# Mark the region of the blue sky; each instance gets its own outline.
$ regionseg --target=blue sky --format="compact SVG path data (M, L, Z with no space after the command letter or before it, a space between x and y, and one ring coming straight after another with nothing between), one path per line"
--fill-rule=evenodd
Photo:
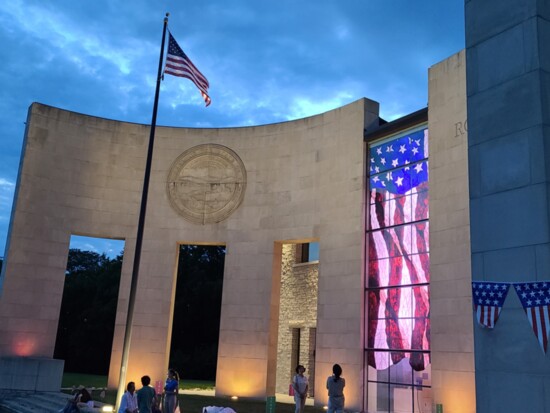
M33 101L91 115L138 123L150 124L164 13L170 11L169 28L183 49L209 80L212 104L206 109L196 88L189 80L167 76L162 84L157 124L170 126L221 127L254 125L291 120L324 112L364 97L380 102L382 118L391 120L424 107L427 103L427 71L429 67L464 48L464 0L285 0L269 1L247 0L208 0L200 2L153 0L116 1L112 0L8 0L0 4L0 97L0 257L4 252L28 107Z

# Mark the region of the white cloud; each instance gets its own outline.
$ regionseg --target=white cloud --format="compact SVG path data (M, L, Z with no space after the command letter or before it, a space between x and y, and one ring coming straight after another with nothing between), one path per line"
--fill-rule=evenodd
M346 91L342 91L336 93L332 98L321 100L314 100L311 98L306 98L300 97L296 98L291 102L287 118L289 120L297 119L323 113L351 102L354 95L351 93Z
M109 62L116 66L122 74L129 74L132 67L139 67L136 63L144 53L148 46L141 41L138 46L137 40L127 39L124 49L118 48L101 39L101 32L94 32L89 30L89 25L84 25L70 20L63 14L63 10L57 9L53 10L46 7L48 3L33 5L21 0L12 0L5 6L3 11L7 14L8 18L3 18L2 22L12 26L16 25L20 31L38 41L42 42L45 53L49 54L47 50L49 45L75 63L80 70L93 74L99 65L93 58Z

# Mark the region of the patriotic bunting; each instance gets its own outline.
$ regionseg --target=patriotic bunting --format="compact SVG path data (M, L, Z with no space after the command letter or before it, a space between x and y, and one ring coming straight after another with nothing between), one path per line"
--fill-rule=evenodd
M548 344L548 332L550 329L549 310L550 304L550 283L546 282L532 282L528 283L517 283L513 285L522 304L528 319L543 351L546 353Z
M509 283L479 282L472 282L472 293L474 309L478 323L483 327L491 329L495 326L501 311L509 289Z
M477 321L482 327L492 329L495 325L498 319L508 292L510 285L513 285L518 297L521 302L529 322L538 341L543 351L546 353L548 349L548 339L550 328L550 281L541 281L537 282L515 283L481 282L472 282L472 296L474 309Z

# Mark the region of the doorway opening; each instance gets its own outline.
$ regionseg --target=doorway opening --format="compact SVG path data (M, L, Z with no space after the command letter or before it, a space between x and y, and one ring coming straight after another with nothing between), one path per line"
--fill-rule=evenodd
M124 240L119 240L72 235L68 255L64 286L54 353L54 359L65 359L64 372L108 376L113 339L124 248Z
M277 362L276 393L283 394L288 394L289 386L295 374L296 365L304 365L309 383L308 397L313 397L315 385L315 354L317 319L318 270L319 266L319 242L296 242L282 244L280 299L279 304L279 318L277 348Z
M169 366L179 372L182 379L211 382L215 383L216 375L223 280L225 254L226 250L224 245L185 245L180 246L178 261L176 289L175 293Z

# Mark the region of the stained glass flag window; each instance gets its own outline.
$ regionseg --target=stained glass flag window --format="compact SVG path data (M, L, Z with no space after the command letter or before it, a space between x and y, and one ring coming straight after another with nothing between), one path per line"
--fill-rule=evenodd
M509 289L510 284L506 283L484 282L472 282L472 294L474 310L476 315L476 319L480 325L480 326L491 329L495 326L497 322Z
M530 283L523 283L513 284L516 292L522 304L528 319L543 351L546 353L548 344L548 336L550 328L549 308L550 306L550 283L546 282L532 282Z
M429 251L428 143L428 129L420 129L374 144L369 147L369 188L367 302L367 364L377 370L385 370L406 359L414 372L426 371L430 363Z
M425 130L421 130L383 144L371 147L369 170L371 176L370 181L370 185L371 189L376 188L386 190L394 194L404 194L428 180L428 167L426 159L428 155L427 144L427 140L425 134Z

